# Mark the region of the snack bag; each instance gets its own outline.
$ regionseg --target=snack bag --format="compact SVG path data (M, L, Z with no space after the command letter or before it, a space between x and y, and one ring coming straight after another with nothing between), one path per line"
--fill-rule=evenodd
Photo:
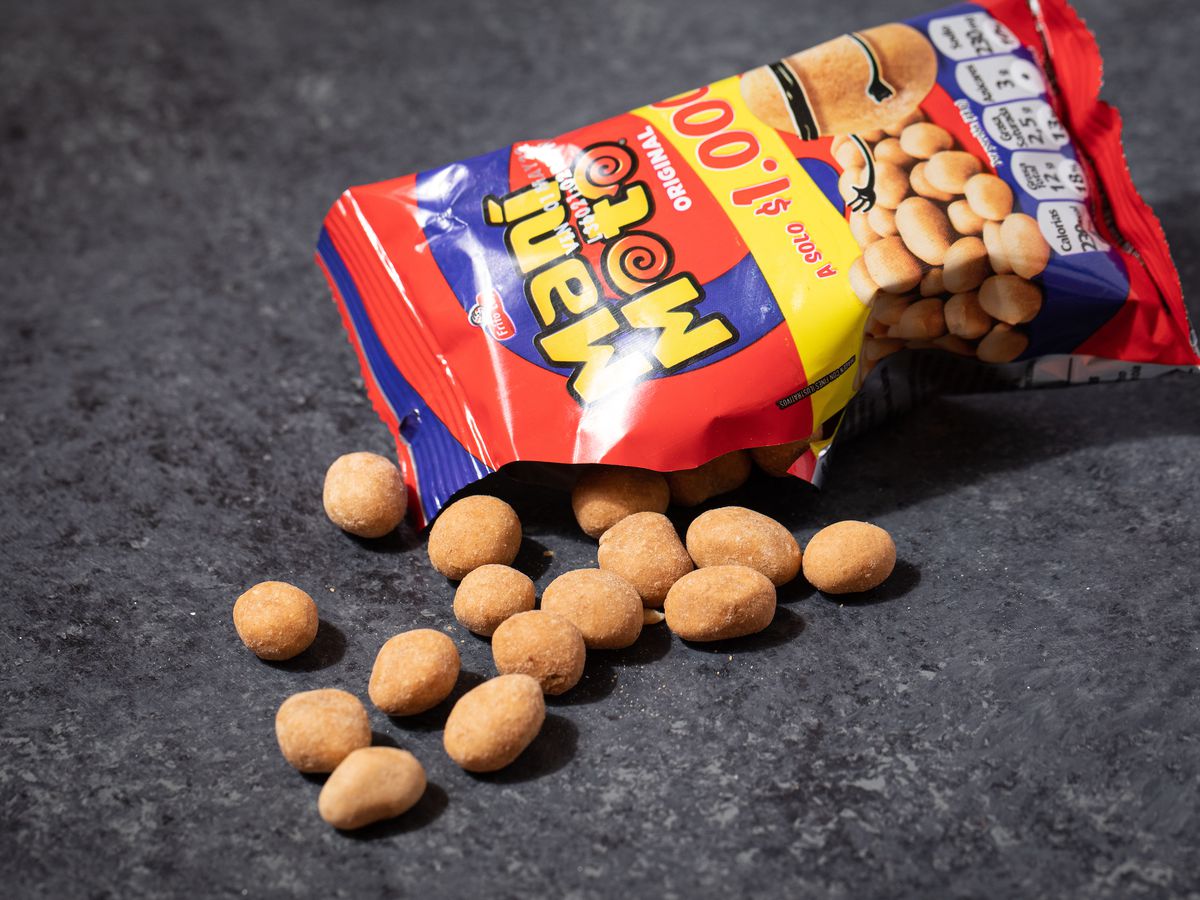
M1200 365L1173 265L1158 222L1133 187L1122 153L1117 112L1098 100L1101 61L1093 39L1064 0L986 0L841 36L782 60L548 140L529 141L440 168L345 191L326 218L317 253L356 349L374 406L395 434L418 525L428 521L462 487L510 462L608 463L668 471L694 467L728 451L788 444L780 471L817 483L835 434L906 407L930 390L960 391L1136 378Z

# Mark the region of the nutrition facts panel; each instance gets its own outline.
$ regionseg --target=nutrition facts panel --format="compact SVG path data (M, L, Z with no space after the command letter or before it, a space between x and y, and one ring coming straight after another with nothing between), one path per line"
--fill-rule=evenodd
M1058 255L1106 251L1110 247L1096 233L1084 202L1087 197L1086 177L1070 145L1069 136L1046 98L1046 82L1040 69L1008 29L984 11L935 18L929 21L926 29L937 50L952 62L953 81L963 95L979 107L977 114L984 131L998 150L998 169L1008 166L1007 180L1027 199L1019 204L1036 218L1047 242Z

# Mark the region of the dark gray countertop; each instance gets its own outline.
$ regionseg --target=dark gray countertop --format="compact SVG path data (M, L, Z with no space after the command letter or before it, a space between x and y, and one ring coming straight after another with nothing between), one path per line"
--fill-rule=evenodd
M364 544L335 531L320 513L320 483L327 462L351 448L391 452L311 253L320 218L341 189L568 128L751 66L842 31L922 11L926 2L472 4L4 3L0 59L0 252L5 275L0 316L0 647L0 880L8 897L246 896L863 897L1197 897L1200 790L1200 523L1200 381L1188 378L938 401L841 449L826 492L757 481L734 498L779 516L803 539L833 518L871 518L896 534L904 566L877 602L844 606L793 585L767 634L709 650L650 631L633 650L593 657L581 688L553 704L543 735L513 769L487 778L461 773L440 750L440 711L411 724L372 715L381 738L414 750L432 783L419 808L395 823L344 837L316 817L317 782L291 772L274 748L272 712L289 692L326 685L364 692L375 649L398 629L449 625L452 588L430 570L417 535ZM1124 108L1129 164L1171 239L1187 290L1200 285L1200 195L1195 177L1195 14L1189 2L1080 2L1106 53L1107 97ZM235 640L229 608L241 589L267 577L296 582L317 597L325 623L316 652L293 664L260 664ZM561 494L494 484L523 514L529 540L521 560L540 582L593 559ZM454 627L467 672L490 675L489 646Z

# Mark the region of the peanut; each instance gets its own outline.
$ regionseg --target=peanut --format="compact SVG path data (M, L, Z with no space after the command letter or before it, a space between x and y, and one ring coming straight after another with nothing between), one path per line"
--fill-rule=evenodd
M307 649L314 641L319 627L318 610L310 595L295 586L282 582L269 581L255 585L238 597L233 607L233 619L236 631L244 644L261 659L275 661L290 659Z
M928 162L919 162L912 169L909 174L912 189L917 194L926 198L942 202L954 200L954 195L938 189L929 182L926 176Z
M863 184L864 169L861 164L857 166L852 166L844 169L839 177L838 183L839 193L845 202L849 203L855 199L856 193L854 186Z
M905 311L914 298L910 295L896 295L880 292L876 298L873 308L874 318L883 325L888 326L897 324Z
M768 626L774 617L776 606L776 589L768 578L754 569L739 565L721 565L698 569L676 582L666 598L664 610L668 627L683 639L691 641L713 641L743 636L759 632Z
M969 179L982 171L982 162L975 156L969 152L948 150L937 153L929 159L923 174L929 184L938 190L951 194L962 194Z
M341 529L364 538L378 538L394 530L403 519L407 505L407 491L400 471L390 460L376 454L365 452L356 452L341 456L332 463L326 473L323 491L323 505L329 519Z
M929 269L923 276L919 285L919 292L921 296L926 297L940 296L945 293L944 282L944 269L940 266Z
M880 237L873 229L869 222L869 217L867 213L851 212L848 221L849 227L853 237L860 247L864 247Z
M908 194L910 185L908 173L903 169L889 162L877 161L875 165L875 184L876 204L894 210Z
M1034 278L1044 270L1050 258L1050 248L1043 236L1036 220L1024 213L1012 213L1000 225L999 236L1005 255L1015 274L1027 279Z
M598 569L581 569L564 573L552 581L543 592L541 609L561 615L571 621L580 632L588 649L620 649L633 645L641 632L643 603L636 589L624 579L609 571Z
M1028 349L1029 340L1027 336L1004 323L998 323L980 342L976 351L979 359L985 362L996 363L1005 363L1013 361Z
M998 221L1009 215L1013 206L1013 192L1005 181L997 176L989 173L980 173L970 178L964 188L965 199L973 212L984 220Z
M862 355L865 360L871 363L875 363L884 358L902 349L905 343L901 340L885 337L872 337L864 340Z
M898 138L899 136L908 125L925 120L925 114L918 108L905 116L889 124L883 129L886 134Z
M864 163L861 153L857 145L852 141L846 141L840 145L834 155L835 160L841 168L845 169L857 167L862 167Z
M892 538L884 529L869 523L851 520L836 523L821 530L810 540L804 552L804 575L814 587L826 594L857 593L873 589L883 583L893 571L896 560L896 549Z
M1016 275L1007 274L992 276L985 280L979 291L978 298L979 304L985 312L1002 322L1013 325L1029 322L1040 312L1042 305L1042 293L1038 286Z
M958 233L965 236L970 235L979 235L982 231L984 219L976 213L966 199L960 199L948 204L947 213L951 224Z
M894 218L896 227L907 248L918 258L931 266L940 266L955 236L945 213L930 200L918 196L905 199L896 210Z
M498 626L510 616L535 608L534 583L524 574L508 566L496 564L487 564L473 570L462 579L454 595L453 612L458 622L474 633L483 636L491 636Z
M907 340L917 339L930 340L945 333L946 325L941 298L925 298L912 303L905 311L898 323L889 329L889 337Z
M664 513L670 501L670 491L664 476L657 472L621 466L598 466L585 473L576 484L572 492L572 507L580 527L591 537L596 538L623 518L637 512L647 511Z
M974 346L958 336L951 334L947 334L935 339L932 343L935 347L962 356L974 356L975 352Z
M616 574L627 581L638 593L645 607L660 607L671 585L695 567L670 520L658 513L642 512L628 517L615 525L601 536L597 557L600 569Z
M873 149L874 158L878 161L888 162L903 169L911 168L918 160L904 151L896 137L888 137L877 144Z
M865 258L861 255L852 262L848 271L848 278L851 289L859 301L867 306L871 306L879 296L880 290L868 271Z
M452 580L460 580L472 570L488 563L511 564L517 555L521 541L521 525L513 508L498 498L482 495L476 495L459 499L442 510L430 529L427 548L430 560L435 569Z
M908 249L900 236L892 236L877 241L868 246L864 251L863 257L867 271L871 278L881 289L890 293L902 294L916 288L924 273L924 266Z
M431 629L416 629L395 635L382 645L376 657L369 680L368 693L373 704L382 711L393 716L415 715L429 710L444 700L454 688L460 669L460 657L453 640L444 633Z
M952 244L946 254L943 267L943 283L946 291L952 293L960 293L976 289L988 275L988 254L986 246L980 238L969 236L960 238Z
M1000 236L1000 226L998 222L986 221L983 227L982 238L987 251L988 261L993 272L997 274L1008 274L1012 272L1012 268L1003 247Z
M705 512L691 523L686 533L686 548L698 567L729 565L744 565L762 573L777 587L791 581L799 571L801 560L800 548L789 531L773 519L743 507L725 507Z
M525 674L505 674L484 682L466 693L456 703L447 719L443 735L443 744L448 755L463 769L472 772L489 772L501 769L512 763L536 737L545 720L545 703L541 686L535 678Z
M868 222L872 230L881 238L898 234L895 219L895 211L877 204L866 214Z
M900 147L908 155L917 159L927 160L939 152L949 150L954 144L953 137L943 127L927 122L916 122L904 128L899 136Z
M964 339L973 340L980 338L988 332L994 323L992 318L980 307L976 290L954 294L945 303L945 317L947 328L951 335Z

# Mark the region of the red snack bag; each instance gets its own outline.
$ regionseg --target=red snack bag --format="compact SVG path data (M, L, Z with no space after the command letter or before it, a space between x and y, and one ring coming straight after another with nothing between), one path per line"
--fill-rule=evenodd
M458 489L510 462L609 463L667 471L693 467L728 451L798 442L788 473L818 482L834 434L907 406L925 393L1133 378L1200 366L1173 264L1158 222L1133 188L1120 146L1118 114L1099 100L1100 60L1094 41L1064 0L988 0L844 35L777 62L548 140L530 141L440 168L346 191L326 217L317 253L357 351L373 403L394 433L419 525L431 519Z

